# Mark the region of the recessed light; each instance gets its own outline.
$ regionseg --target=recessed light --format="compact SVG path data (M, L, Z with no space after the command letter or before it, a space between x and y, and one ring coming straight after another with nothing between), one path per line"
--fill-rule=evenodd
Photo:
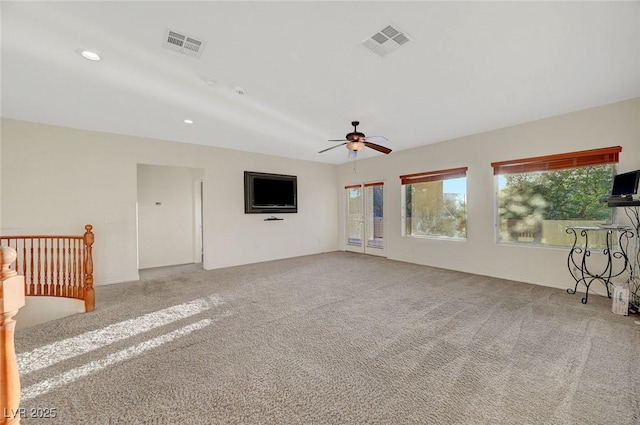
M101 59L100 55L99 54L89 50L83 49L76 49L77 53L81 55L84 58L88 60L95 61L100 61Z
M186 124L193 124L194 122L193 120L189 119L184 119L183 123L184 122Z

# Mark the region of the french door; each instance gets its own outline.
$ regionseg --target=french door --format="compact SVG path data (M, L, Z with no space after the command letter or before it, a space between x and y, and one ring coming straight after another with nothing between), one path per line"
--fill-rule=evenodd
M381 256L386 256L386 248L384 238L384 182L372 182L361 184L345 186L346 206L345 229L345 250Z

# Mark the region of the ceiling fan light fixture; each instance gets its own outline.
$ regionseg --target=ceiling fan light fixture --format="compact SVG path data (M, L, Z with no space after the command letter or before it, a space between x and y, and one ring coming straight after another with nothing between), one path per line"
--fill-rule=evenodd
M360 141L354 141L356 142L351 142L347 143L347 147L349 150L350 151L357 151L365 147L365 146L364 142Z
M359 125L359 121L352 121L353 131L347 134L344 139L331 139L328 141L339 142L343 142L338 145L321 150L319 154L336 148L340 146L346 146L349 153L349 158L355 158L358 151L366 147L370 148L377 151L388 155L392 150L384 146L374 143L370 139L374 139L386 142L388 139L382 136L374 136L370 138L365 137L365 134L357 131L357 126Z

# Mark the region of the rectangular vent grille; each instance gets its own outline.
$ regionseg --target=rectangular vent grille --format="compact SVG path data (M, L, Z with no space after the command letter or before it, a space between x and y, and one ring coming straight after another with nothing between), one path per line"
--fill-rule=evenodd
M185 34L180 33L176 31L168 30L166 37L163 44L165 48L190 56L199 58L201 55L203 50L206 45L206 42Z
M385 35L389 38L392 38L399 34L399 31L394 28L391 26L387 26L386 28L381 31L381 33Z
M173 31L169 31L167 42L168 43L181 47L183 46L185 38L186 37L182 35L174 32Z
M410 41L410 37L396 26L389 25L369 38L364 40L361 44L381 57L383 57L396 50L401 46Z

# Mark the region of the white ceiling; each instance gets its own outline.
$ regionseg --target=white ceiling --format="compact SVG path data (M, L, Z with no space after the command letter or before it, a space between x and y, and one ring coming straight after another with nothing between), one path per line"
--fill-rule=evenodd
M359 130L370 136L383 135L389 139L387 146L396 151L640 96L640 2L325 2L209 2L150 1L134 2L1 2L1 112L3 117L102 131L223 147L337 164L348 161L346 147L320 154L316 153L351 130L350 121L360 120ZM407 33L412 41L382 59L360 43L391 23ZM162 47L168 28L191 35L208 42L200 58L189 57ZM75 51L80 48L94 49L104 57L100 62L88 62ZM358 158L383 155L367 148ZM192 126L183 123L185 117L196 121ZM246 94L238 95L233 88L242 87Z

